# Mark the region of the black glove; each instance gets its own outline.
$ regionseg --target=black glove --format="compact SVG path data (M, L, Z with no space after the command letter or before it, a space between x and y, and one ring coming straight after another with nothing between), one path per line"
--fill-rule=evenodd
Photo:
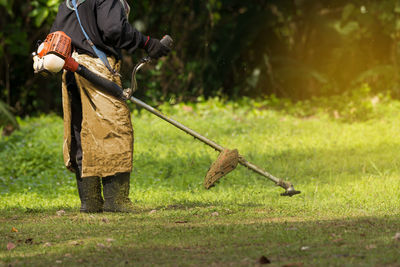
M152 59L157 59L163 56L167 56L171 49L160 42L160 40L153 38L149 38L148 42L147 43L144 48L145 50Z

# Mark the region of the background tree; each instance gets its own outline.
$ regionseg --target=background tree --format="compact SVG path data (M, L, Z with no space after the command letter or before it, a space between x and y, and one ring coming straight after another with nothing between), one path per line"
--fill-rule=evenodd
M158 38L167 33L175 38L175 50L168 59L158 62L156 68L148 68L139 75L140 89L137 94L154 104L163 101L195 101L199 96L206 97L222 95L232 98L244 96L261 97L273 94L279 97L301 100L319 96L338 95L349 92L365 83L375 92L389 92L395 97L399 97L400 7L398 1L390 0L385 1L337 0L332 1L278 0L254 0L250 1L228 0L178 0L173 2L145 0L131 2L132 7L131 22L141 31ZM61 0L8 1L0 0L1 15L0 20L0 99L18 115L23 115L41 112L60 111L61 97L59 88L60 76L45 79L33 75L30 53L36 49L37 41L46 37ZM123 69L124 85L129 86L130 71L142 52L133 56L125 54Z

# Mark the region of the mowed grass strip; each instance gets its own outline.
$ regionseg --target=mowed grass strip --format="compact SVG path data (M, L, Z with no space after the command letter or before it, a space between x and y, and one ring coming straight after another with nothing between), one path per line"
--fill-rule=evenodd
M289 179L302 194L290 198L278 196L283 190L264 178L240 166L209 191L202 188L203 179L210 165L218 157L216 152L166 123L144 112L134 114L135 150L131 196L138 208L138 214L78 214L79 204L73 175L64 169L62 161L62 120L54 115L22 120L22 131L0 139L0 265L64 266L79 265L87 266L158 265L224 265L245 266L257 264L262 255L271 260L271 266L293 265L336 266L400 266L399 241L395 237L400 230L399 209L400 174L398 154L400 143L397 137L400 128L398 110L400 104L395 101L376 107L378 114L386 114L364 122L344 123L323 114L306 118L293 117L286 113L267 109L254 109L248 106L239 107L234 103L223 104L215 100L192 106L178 106L164 110L179 121L226 147L235 148L247 159L276 176ZM6 249L11 242L14 249Z

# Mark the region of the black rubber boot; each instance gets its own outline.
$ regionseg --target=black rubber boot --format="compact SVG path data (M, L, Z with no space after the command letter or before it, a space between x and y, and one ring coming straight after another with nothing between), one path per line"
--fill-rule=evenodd
M105 202L104 205L104 211L109 212L123 212L128 213L137 212L132 202L129 198L130 182L130 173L121 173L116 175L103 178L102 180L103 186L103 193Z
M101 183L99 177L90 177L82 178L78 175L76 175L79 196L81 201L81 205L80 212L87 213L98 213L103 212L103 207L104 201L101 195Z

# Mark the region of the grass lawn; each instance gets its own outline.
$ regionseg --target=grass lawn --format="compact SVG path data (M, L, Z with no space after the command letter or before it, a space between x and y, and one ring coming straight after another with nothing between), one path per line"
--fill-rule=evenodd
M210 266L250 266L270 262L268 266L400 266L400 233L400 203L400 138L400 103L393 101L376 104L369 119L348 123L323 113L305 117L292 116L285 112L268 109L253 103L222 103L216 99L195 105L163 106L163 110L184 124L228 148L237 148L245 158L278 177L288 178L302 194L290 198L278 196L283 190L264 178L240 166L226 177L215 187L208 191L202 188L203 179L210 165L218 155L215 151L150 114L134 112L133 117L135 136L134 170L131 183L131 197L139 208L136 214L80 214L74 176L62 166L62 119L53 115L24 119L21 130L8 137L0 137L0 266Z

